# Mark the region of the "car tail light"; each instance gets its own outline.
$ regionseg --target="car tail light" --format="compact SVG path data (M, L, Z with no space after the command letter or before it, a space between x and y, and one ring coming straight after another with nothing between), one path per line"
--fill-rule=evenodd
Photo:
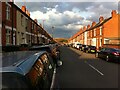
M118 52L114 52L112 53L116 56L120 56L120 54Z

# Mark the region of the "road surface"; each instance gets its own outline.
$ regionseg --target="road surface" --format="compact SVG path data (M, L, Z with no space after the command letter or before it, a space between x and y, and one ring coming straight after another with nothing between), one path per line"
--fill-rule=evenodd
M58 75L59 80L59 84L60 88L118 88L118 83L119 85L118 79L119 79L118 75L120 65L116 63L111 62L107 62L101 59L97 58L95 58L95 54L91 54L85 53L81 51L79 51L75 49L67 47L61 47L60 52L61 50L61 60L63 61L63 65L59 68L58 69L59 77Z

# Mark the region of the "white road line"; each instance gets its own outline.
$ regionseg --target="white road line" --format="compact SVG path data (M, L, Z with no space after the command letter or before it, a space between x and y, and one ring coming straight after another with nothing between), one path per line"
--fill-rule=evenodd
M104 74L97 69L86 61L84 62L90 66L90 67L96 71L101 75L103 76Z
M56 72L56 68L55 68L53 73L51 86L50 85L50 90L53 90L55 82Z

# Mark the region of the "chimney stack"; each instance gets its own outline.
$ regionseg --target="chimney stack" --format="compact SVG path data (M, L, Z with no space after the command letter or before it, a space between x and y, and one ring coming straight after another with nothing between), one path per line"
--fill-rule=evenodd
M90 27L90 25L87 25L87 29L91 28Z
M26 9L26 13L29 17L30 16L30 12L27 10Z
M118 14L117 13L116 10L112 10L111 14L113 18L114 17Z
M92 23L92 27L96 25L96 22L93 21Z
M37 24L37 19L35 19L34 20Z
M21 8L23 12L27 13L26 12L26 6L22 6L22 8Z
M103 16L100 16L99 21L100 22L102 22L104 20Z
M86 30L86 26L84 26L83 29L84 32Z

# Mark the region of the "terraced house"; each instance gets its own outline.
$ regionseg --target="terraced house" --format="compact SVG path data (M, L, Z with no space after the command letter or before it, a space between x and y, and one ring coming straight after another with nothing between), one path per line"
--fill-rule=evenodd
M54 42L53 38L48 34L40 24L38 24L37 19L34 20L30 18L30 13L26 8L26 6L23 6L20 8L12 2L1 2L0 0L0 3L2 7L1 11L0 16L2 20L1 21L2 23L0 25L1 30L0 31L0 35L1 39L0 46L17 45L25 44L29 45L38 44L44 43L45 44L49 43Z
M100 46L101 47L107 47L120 48L120 28L119 24L120 18L119 19L120 15L120 14L118 14L116 10L112 10L111 15L111 17L104 19L104 17L100 16L99 21L98 23L94 22L93 22L91 26L89 26L91 25L85 26L82 28L81 28L79 32L78 32L69 39L69 43L80 42L82 44L96 46L98 50ZM79 39L76 38L80 37L79 38Z

